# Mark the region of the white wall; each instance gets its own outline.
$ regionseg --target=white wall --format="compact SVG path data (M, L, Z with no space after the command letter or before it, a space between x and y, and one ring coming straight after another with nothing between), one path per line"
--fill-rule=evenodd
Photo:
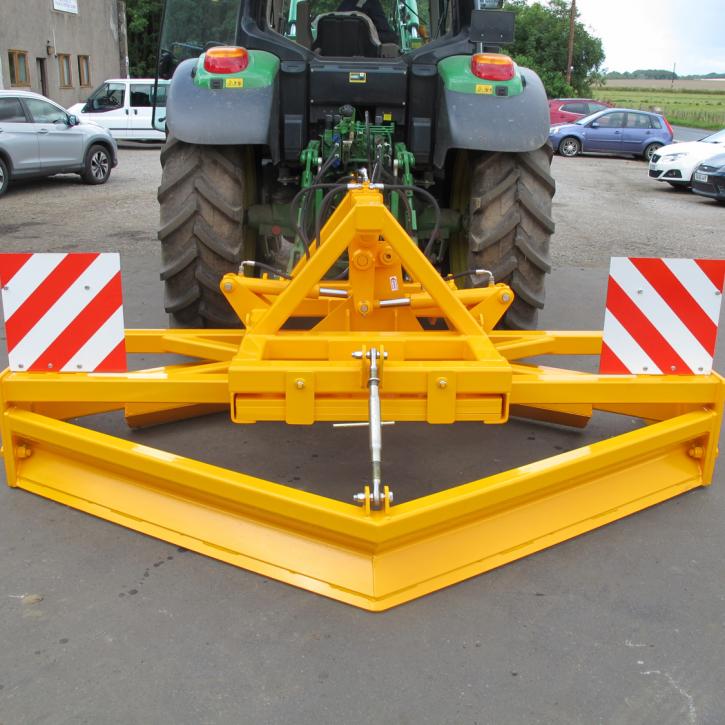
M78 14L53 10L52 0L0 0L0 58L2 62L0 73L0 84L9 89L8 49L27 51L31 90L40 91L37 63L38 59L45 59L48 96L66 107L87 98L92 89L109 77L118 77L120 70L116 0L78 0ZM58 53L70 54L72 88L60 88ZM88 55L90 59L90 87L80 87L78 73L78 55ZM48 43L55 49L52 54L47 53Z

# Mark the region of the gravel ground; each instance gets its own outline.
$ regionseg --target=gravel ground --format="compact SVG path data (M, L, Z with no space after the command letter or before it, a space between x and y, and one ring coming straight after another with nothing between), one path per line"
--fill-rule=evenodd
M714 202L648 179L646 162L639 160L592 156L569 159L556 155L553 161L553 172L557 180L554 214L558 229L551 243L555 268L606 266L611 255L709 257L720 254L723 207ZM122 146L119 164L106 186L87 187L74 175L13 185L3 199L0 208L0 238L4 251L118 251L122 254L124 274L128 277L130 265L143 258L143 268L152 271L159 268L158 244L154 235L159 221L155 192L160 179L159 146Z
M571 158L555 156L553 170L558 183L553 213L558 228L551 244L554 266L600 267L608 265L610 256L626 256L717 257L722 255L723 206L708 199L672 188L667 184L649 179L645 161L596 156Z
M391 611L376 616L208 559L0 484L0 723L96 724L275 723L330 725L342 723L429 724L607 723L665 725L722 723L725 637L725 477L718 472L715 484ZM542 328L590 329L600 325L610 255L721 256L722 238L716 232L725 207L648 180L644 162L600 157L556 159L554 266ZM3 251L114 250L122 252L127 326L165 326L159 268L155 190L159 180L158 147L125 147L108 185L88 188L73 176L14 186L0 202L0 239ZM337 482L367 474L366 435L355 429L333 432L328 427L232 426L219 416L130 434L117 421L101 420L97 427L155 446L213 460L295 486L319 479L316 490L345 498ZM611 431L608 420L597 420L585 431L570 431L519 421L504 426L397 426L385 430L385 466L396 474L396 492L416 496L442 484L470 480L505 461L511 465L580 446Z
M156 233L158 222L157 188L161 173L158 145L127 144L120 147L118 164L105 186L86 186L77 175L62 175L39 181L30 181L11 185L0 203L0 241L3 252L22 251L115 251L121 254L124 290L126 325L165 326L167 317L163 311L163 292L158 277L160 254Z

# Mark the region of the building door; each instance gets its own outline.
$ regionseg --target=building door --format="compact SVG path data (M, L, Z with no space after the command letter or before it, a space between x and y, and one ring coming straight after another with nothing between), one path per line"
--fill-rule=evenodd
M47 97L48 95L48 89L46 65L46 58L36 58L37 78L38 86L38 92Z

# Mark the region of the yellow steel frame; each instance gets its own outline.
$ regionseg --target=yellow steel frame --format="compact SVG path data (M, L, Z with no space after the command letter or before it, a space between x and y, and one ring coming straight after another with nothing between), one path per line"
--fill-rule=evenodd
M459 291L435 272L383 205L380 193L368 187L350 192L323 230L320 242L294 271L292 281L225 276L220 286L245 326L244 330L127 330L128 353L187 355L197 361L119 374L3 372L0 376L0 425L8 483L92 514L276 579L370 610L384 610L585 532L711 481L716 457L725 387L721 376L606 376L543 366L524 361L538 355L599 355L601 332L511 332L492 329L514 297L506 285ZM147 426L229 409L235 423L275 420L296 424L367 420L368 361L351 356L375 347L381 354L381 405L383 420L447 423L464 420L501 423L511 414L569 425L585 425L594 410L639 417L649 423L641 429L441 492L377 510L333 500L83 428L69 420L100 412L122 409L130 426ZM346 282L325 281L323 277L345 251L351 272ZM285 329L290 318L313 317L310 330ZM446 329L423 329L420 318L444 319Z

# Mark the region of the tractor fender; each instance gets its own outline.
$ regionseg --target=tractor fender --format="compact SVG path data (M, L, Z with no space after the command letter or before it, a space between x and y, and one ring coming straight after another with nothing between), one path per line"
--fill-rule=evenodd
M179 140L190 144L207 145L265 145L270 147L273 157L278 155L278 127L277 78L270 86L230 90L222 88L217 90L195 86L192 73L197 67L197 59L190 59L182 62L175 71L168 92L166 121L169 131Z
M548 101L543 85L537 74L530 69L520 68L524 87L523 92L516 96L504 97L493 95L482 95L451 90L441 83L434 155L434 165L440 169L444 166L448 149L465 149L504 152L530 152L543 146L548 139L550 124Z

